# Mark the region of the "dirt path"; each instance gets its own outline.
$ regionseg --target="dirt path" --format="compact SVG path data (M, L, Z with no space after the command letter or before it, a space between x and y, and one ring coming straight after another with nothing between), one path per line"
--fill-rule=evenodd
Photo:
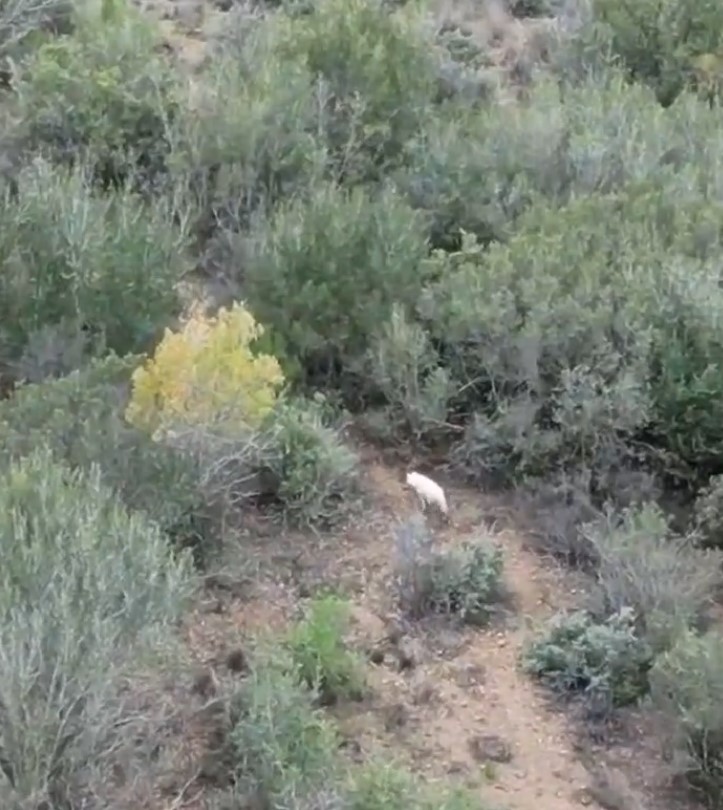
M392 660L371 672L375 698L364 713L352 708L343 719L344 730L368 751L379 745L395 751L407 750L414 765L436 777L455 772L471 784L479 783L483 797L492 797L511 810L568 809L595 805L582 794L589 780L587 771L573 753L573 733L562 715L548 710L543 693L519 670L519 655L529 635L526 618L542 619L566 601L559 575L542 567L539 559L523 547L520 538L512 531L502 531L496 538L504 546L507 584L516 602L517 614L501 628L452 630L447 626L405 626L406 644L417 662L411 671L400 672ZM357 642L372 644L389 630L382 617L391 609L386 566L379 566L378 560L390 560L390 537L384 535L364 548L364 556L377 562L355 610ZM391 518L403 519L414 511L413 502L403 488L398 472L374 463L367 470L368 480L377 494L388 532ZM449 546L485 530L486 502L475 494L451 490L455 525L439 533L439 543Z
M638 731L612 751L601 746L582 762L578 756L579 728L548 703L546 692L520 671L519 656L531 634L558 609L569 606L577 598L568 575L544 564L513 529L488 530L500 503L468 489L446 487L453 512L452 525L436 532L435 541L448 547L489 532L504 548L506 580L515 604L508 616L485 629L459 628L449 621L406 622L397 612L392 584L394 554L393 527L416 512L415 501L402 485L403 471L370 455L364 459L365 475L373 506L358 525L327 538L277 532L268 524L249 526L236 547L231 543L221 583L216 583L186 623L186 645L199 666L198 688L213 691L214 677L235 677L230 661L258 632L283 632L302 604L320 585L344 591L353 606L350 644L368 655L369 697L360 703L345 703L334 710L350 756L361 761L374 756L408 765L432 779L453 779L479 792L483 807L505 810L570 810L583 807L612 810L670 810L688 805L655 800L654 781L661 770L647 732ZM172 798L204 759L204 752L189 753L188 740L195 732L184 730L185 742L174 761L187 763L175 772ZM206 808L202 788L184 800L183 807ZM595 787L603 775L607 793ZM196 738L203 749L207 732ZM645 802L635 791L644 791Z

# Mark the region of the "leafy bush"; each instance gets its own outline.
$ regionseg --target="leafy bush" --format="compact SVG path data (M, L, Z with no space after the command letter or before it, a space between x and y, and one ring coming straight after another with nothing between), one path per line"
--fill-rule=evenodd
M593 465L648 421L647 382L648 331L643 324L634 329L641 316L629 303L628 321L618 315L625 302L618 303L607 266L594 245L603 235L594 233L598 227L612 227L614 200L596 196L559 211L541 205L531 211L518 235L505 245L494 245L484 253L468 242L461 253L432 257L441 281L427 287L418 308L436 344L442 344L452 378L464 384L464 397L454 405L470 417L467 437L457 451L457 461L473 476L505 472L513 467L521 474L538 472L573 459ZM578 239L574 245L565 222L578 220L575 233L583 227L577 218L584 219L588 242ZM591 223L593 209L608 209L612 218Z
M519 220L517 233L505 244L493 244L486 252L470 241L458 253L433 255L427 273L440 280L427 285L418 306L419 313L453 380L463 385L464 396L453 401L453 408L467 417L470 431L458 449L457 460L471 476L539 473L582 463L600 477L612 458L623 456L643 430L689 462L705 463L719 457L723 446L719 413L723 380L713 359L720 354L720 325L716 313L723 303L712 256L720 242L719 205L676 187L671 179L669 187L647 183L628 184L623 192L577 199L562 209L539 201Z
M402 810L413 806L423 810L479 810L479 796L462 789L430 784L395 763L373 761L360 765L347 762L339 753L340 741L336 726L318 707L318 695L299 681L289 651L282 651L272 644L269 648L258 650L251 663L250 672L238 687L231 703L231 752L237 764L233 799L229 806L244 806L260 797L274 806L298 810L316 810L338 808L349 810Z
M323 139L319 138L318 105L313 77L304 65L281 62L275 50L275 28L270 19L257 18L244 9L224 15L225 29L217 50L199 75L205 92L193 102L198 114L184 116L178 123L178 141L173 157L174 172L183 192L198 206L200 212L199 235L203 240L214 234L214 238L206 248L205 262L223 262L224 269L238 265L241 273L246 262L223 261L236 252L243 254L243 240L236 235L248 228L256 214L267 214L279 201L304 194L325 172L328 160Z
M20 358L29 341L44 327L64 327L75 336L85 330L93 339L95 353L107 348L120 354L141 350L178 309L176 285L185 269L185 235L171 224L166 204L159 202L148 208L133 194L121 190L100 197L91 192L83 166L68 173L39 160L20 174L17 197L7 189L0 189L0 258L3 268L0 278L1 357L8 362Z
M141 13L122 2L104 3L100 16L85 8L73 33L55 38L41 45L23 65L16 86L21 137L32 150L43 149L59 162L72 164L89 152L96 178L105 186L122 182L130 176L147 189L164 172L171 149L171 130L180 109L182 87L172 66L158 51L160 35Z
M543 680L556 690L564 692L582 691L598 711L607 707L631 704L648 691L647 673L652 663L652 651L636 633L634 610L623 608L609 617L603 624L597 623L591 615L582 611L566 615L561 615L554 619L546 635L532 644L524 653L524 666L529 673Z
M424 280L420 265L427 251L421 221L400 198L390 191L374 194L358 188L348 192L332 185L323 185L310 191L309 200L294 200L280 207L260 234L256 255L247 267L246 282L249 303L261 321L269 325L284 344L282 350L296 355L310 374L322 375L327 379L341 368L347 371L350 360L360 359L378 324L390 316L393 304L409 305L414 303Z
M128 508L144 511L183 544L200 540L207 531L205 510L199 491L197 470L189 460L168 447L152 441L146 434L130 427L123 418L131 372L141 359L132 355L123 359L110 355L104 359L95 361L82 370L60 379L21 387L11 397L0 402L0 459L3 466L40 448L49 448L58 462L86 471L96 464L100 470L104 484L116 491Z
M449 615L456 614L465 622L472 624L484 624L489 620L494 604L503 598L503 554L501 548L484 542L466 542L454 550L439 552L433 549L432 538L423 521L412 520L399 526L396 531L396 572L398 595L403 610L413 617L418 618L430 613Z
M718 632L712 631L700 636L690 632L683 635L671 650L658 658L650 673L651 694L655 706L662 711L666 725L663 731L663 737L692 786L703 793L713 807L719 807L723 795L723 639Z
M338 767L337 751L339 743L336 730L315 705L315 694L300 683L291 661L275 650L257 658L252 664L250 672L239 687L232 704L234 722L230 737L237 762L236 782L238 791L245 796L263 795L278 806L299 806L295 802L333 784Z
M664 104L671 103L685 86L695 82L696 58L717 55L723 43L723 11L715 0L686 0L679 2L672 0L647 0L637 3L629 3L622 0L593 0L593 18L596 24L604 26L613 53L621 59L634 78L650 82Z
M715 475L710 478L707 485L700 491L693 508L693 516L694 528L696 535L705 545L723 549L723 475Z
M480 804L479 797L472 792L459 788L450 790L448 786L439 786L435 789L407 770L395 763L383 762L371 762L353 771L351 777L351 785L344 794L347 810L376 810L381 807L387 810L403 810L414 806L420 810L485 810Z
M263 329L243 305L236 303L229 309L221 309L216 316L207 316L201 307L195 307L178 332L167 331L151 358L132 375L133 391L125 416L130 423L149 432L182 426L200 426L242 433L259 427L274 406L278 390L283 382L283 375L276 359L269 355L253 353L252 345L263 333Z
M122 731L123 702L120 695L122 669L135 659L141 642L151 640L151 631L165 629L178 615L190 586L188 561L182 556L172 559L162 532L145 516L128 512L101 482L99 470L75 471L56 462L49 451L39 449L23 460L11 464L0 476L0 544L4 561L0 573L0 719L0 763L7 781L0 789L8 806L12 798L45 797L54 804L76 803L67 792L78 788L82 769L109 751Z
M414 207L426 213L430 221L430 241L435 248L458 250L461 244L461 230L474 235L483 244L506 237L516 219L529 205L534 190L557 194L565 177L560 161L566 110L561 104L557 87L542 85L529 105L484 105L476 108L462 103L451 105L428 117L422 129L407 144L404 164L395 174L395 179Z
M291 630L290 649L300 678L308 687L317 691L323 703L329 705L345 698L359 699L364 691L364 678L361 660L346 648L343 636L346 631L349 617L348 604L337 597L329 595L313 600L308 609L306 617Z
M721 582L721 558L718 552L697 550L691 537L678 537L671 532L667 518L656 505L648 504L626 510L620 515L609 513L598 521L582 527L582 533L596 563L596 575L601 603L599 610L604 615L629 607L634 610L641 634L656 652L668 649L683 629L701 624L712 605Z
M317 84L321 101L318 116L322 124L322 134L330 154L334 156L338 174L347 181L376 179L400 157L405 143L417 130L436 94L438 68L432 43L408 9L393 11L377 0L321 0L308 15L294 16L282 21L277 45L280 58L284 64L303 65Z
M321 400L290 399L281 403L271 417L267 431L267 449L261 455L260 464L275 482L273 493L280 503L287 519L296 524L314 524L331 525L353 508L352 497L357 498L359 482L359 457L343 441L338 428L330 424Z
M395 304L389 320L383 324L371 341L372 345L367 353L367 363L369 382L384 397L387 422L392 435L407 434L418 440L426 434L443 432L447 427L447 412L452 393L449 376L444 368L440 365L439 358L424 329L418 324L410 321L401 307Z

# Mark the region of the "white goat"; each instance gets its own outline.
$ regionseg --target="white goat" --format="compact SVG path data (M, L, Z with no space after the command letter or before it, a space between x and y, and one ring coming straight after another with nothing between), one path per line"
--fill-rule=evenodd
M434 504L444 516L448 517L448 507L444 491L441 486L426 476L416 472L408 472L406 478L406 483L414 489L424 511L427 505Z

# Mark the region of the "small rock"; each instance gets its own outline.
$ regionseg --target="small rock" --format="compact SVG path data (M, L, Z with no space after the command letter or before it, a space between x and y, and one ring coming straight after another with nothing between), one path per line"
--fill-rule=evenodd
M424 705L432 703L438 696L438 691L433 683L426 681L419 684L415 689L413 695L413 702L417 705Z
M409 643L400 642L397 648L399 667L400 671L414 669L418 662L413 646Z
M488 762L507 763L512 760L512 752L508 743L497 735L491 734L473 736L468 743L470 751L474 759L480 763Z
M197 673L195 677L191 689L191 693L200 695L203 699L208 699L216 693L216 685L213 673L209 670L202 670Z
M370 651L369 655L369 659L372 663L376 665L380 665L384 663L385 655L384 650L380 648L375 648Z
M386 731L390 732L395 729L403 727L408 721L409 714L407 709L403 704L399 703L389 707L385 713L385 718L384 723Z
M399 644L403 637L403 631L399 624L395 622L391 621L388 626L388 631L386 639L390 644L395 645Z
M230 651L226 658L226 665L231 672L238 673L242 673L248 669L248 663L245 654L241 648L237 648Z

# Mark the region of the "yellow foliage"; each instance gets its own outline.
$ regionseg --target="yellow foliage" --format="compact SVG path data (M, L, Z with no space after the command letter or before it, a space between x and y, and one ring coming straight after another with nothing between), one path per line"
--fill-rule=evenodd
M276 357L266 354L254 354L248 345L263 334L263 329L243 305L236 303L229 309L221 309L215 317L207 317L199 307L192 311L179 332L167 330L154 355L133 373L131 399L126 411L126 418L131 424L152 432L172 424L219 427L232 430L257 427L276 402L277 393L285 378Z

